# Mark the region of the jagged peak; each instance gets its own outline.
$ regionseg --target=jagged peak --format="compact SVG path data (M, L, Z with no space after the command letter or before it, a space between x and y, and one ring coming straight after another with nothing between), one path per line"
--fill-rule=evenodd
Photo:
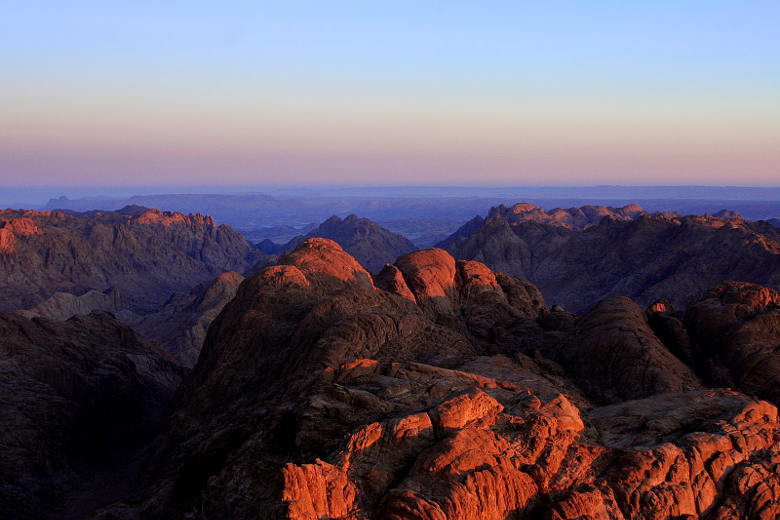
M210 227L217 227L216 222L213 217L199 213L186 215L180 212L164 211L156 209L148 209L135 216L130 218L130 222L141 224L158 224L166 227L177 224L204 225Z

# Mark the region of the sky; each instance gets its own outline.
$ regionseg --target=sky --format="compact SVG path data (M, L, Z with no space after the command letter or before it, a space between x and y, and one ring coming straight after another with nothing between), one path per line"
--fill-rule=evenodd
M780 1L657 1L369 2L243 2L153 1L115 2L0 1L0 181L7 187L73 186L302 185L384 184L567 185L617 184L780 185Z

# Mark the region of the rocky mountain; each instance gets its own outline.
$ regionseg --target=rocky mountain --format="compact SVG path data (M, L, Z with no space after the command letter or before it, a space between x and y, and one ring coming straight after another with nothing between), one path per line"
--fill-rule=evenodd
M63 321L77 315L87 315L95 311L101 311L113 313L126 323L133 323L141 318L138 315L128 310L130 303L126 301L118 289L114 288L104 292L92 290L80 295L62 292L57 292L31 309L16 311L27 318L42 317L54 320Z
M502 206L491 209L487 218L476 217L439 245L457 257L484 262L493 269L529 279L541 289L547 300L577 311L585 310L602 299L614 296L628 296L645 305L664 297L679 306L684 306L711 287L726 280L740 280L776 287L780 286L780 231L768 223L747 221L734 212L723 211L714 215L682 216L670 212L647 214L637 205L615 208L595 206L545 211L530 204L518 204L510 208Z
M391 263L399 256L415 250L414 244L401 235L390 231L368 219L350 215L343 219L334 215L306 234L294 238L284 245L277 246L269 241L259 244L261 250L269 254L278 254L293 250L297 245L307 239L316 237L325 238L335 241L372 273L376 273L383 268L385 264Z
M525 222L533 222L556 225L570 229L584 229L597 224L605 217L621 221L629 221L644 213L641 206L634 204L619 208L600 206L584 206L580 208L575 207L567 209L558 208L548 211L529 203L519 203L509 207L502 205L491 208L486 219L477 216L467 225L466 230L479 230L477 223L482 223L486 220L501 220L511 224L517 224Z
M209 325L227 303L234 297L238 287L244 277L236 272L226 272L211 280L195 286L189 293L173 293L165 304L156 312L144 315L139 315L128 310L128 304L117 289L101 292L92 290L79 296L68 293L58 292L31 309L16 311L27 318L41 317L60 321L64 321L74 316L86 315L96 311L110 312L123 322L164 348L180 364L187 367L193 366L198 356Z
M144 314L158 310L174 292L189 292L193 286L212 279L225 271L243 272L254 264L262 254L251 246L239 233L224 225L217 225L211 217L195 214L186 215L137 207L127 207L115 212L68 213L59 211L0 210L0 309L24 309L34 307L58 292L81 296L90 291L106 292L117 289L132 312Z
M139 318L130 322L134 329L162 346L183 366L192 367L196 362L207 333L208 327L227 303L234 298L240 284L245 278L236 272L225 272L212 281L197 285L189 294L174 294L160 311Z
M167 354L106 313L81 316L62 322L38 318L29 319L15 313L0 312L0 444L0 508L3 518L22 520L82 518L99 507L120 497L133 487L137 477L135 470L143 456L143 448L167 422L174 393L185 374Z
M683 313L661 300L644 311L628 298L607 299L579 318L558 307L548 308L539 290L527 281L489 269L482 262L457 260L442 249L421 250L402 256L374 277L332 240L308 239L273 265L248 278L209 329L200 359L183 385L169 425L152 445L139 487L93 517L102 520L149 518L436 519L645 519L772 519L780 515L780 421L767 373L776 373L778 292L745 283L718 286ZM712 387L728 381L735 390ZM768 368L757 371L751 359Z

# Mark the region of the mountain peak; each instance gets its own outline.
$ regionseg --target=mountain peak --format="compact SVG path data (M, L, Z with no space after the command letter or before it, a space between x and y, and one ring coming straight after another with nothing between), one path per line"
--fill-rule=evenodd
M350 255L335 241L324 238L307 238L292 251L279 258L278 264L296 266L309 278L327 282L332 279L341 282L357 283L363 285L373 286L371 275Z
M352 214L342 219L335 215L329 218L307 234L296 238L290 241L285 248L289 250L307 238L322 237L330 239L338 243L355 258L369 271L373 273L379 272L385 264L393 262L398 256L416 249L410 241L401 235L391 232L373 221Z

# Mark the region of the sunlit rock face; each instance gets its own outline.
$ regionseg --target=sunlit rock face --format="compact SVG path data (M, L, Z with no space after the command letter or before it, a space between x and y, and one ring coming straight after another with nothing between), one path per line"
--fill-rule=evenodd
M247 279L210 328L197 365L179 392L180 399L167 430L154 442L139 491L95 515L101 519L133 518L456 519L559 519L775 518L780 512L778 421L775 405L733 390L711 389L696 362L682 362L659 336L653 313L671 309L642 310L628 299L607 300L582 317L547 307L537 288L524 280L492 271L478 262L457 261L441 249L417 251L400 258L374 279L333 241L308 239L279 263ZM689 337L694 359L703 346Z
M90 291L105 292L118 289L124 299L125 309L138 314L145 314L159 310L173 293L188 293L195 285L211 280L225 271L244 272L262 256L237 232L226 226L218 226L211 217L198 214L187 215L138 207L129 207L113 212L68 213L57 211L0 210L0 292L3 296L0 309L28 309L40 304L58 292L80 296Z
M456 258L478 260L494 270L525 278L533 282L551 304L561 304L568 310L582 313L604 298L628 295L643 307L663 298L682 309L697 299L704 291L726 280L747 281L780 288L780 230L765 221L749 222L735 212L723 211L715 215L685 216L669 212L648 214L635 204L619 208L592 206L546 211L528 203L492 208L486 218L476 217L439 245Z

